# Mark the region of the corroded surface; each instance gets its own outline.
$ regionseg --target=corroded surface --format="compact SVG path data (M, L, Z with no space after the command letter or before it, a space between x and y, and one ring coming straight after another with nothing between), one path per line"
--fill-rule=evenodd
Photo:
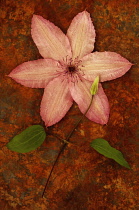
M74 210L100 210L123 210L131 209L135 210L139 208L138 200L139 196L138 182L139 176L138 146L139 142L139 0L115 0L111 1L103 0L40 0L29 0L21 1L1 0L2 34L1 53L1 68L0 73L1 77L0 88L0 155L1 165L0 169L1 181L0 187L1 197L1 209L11 210L9 209L53 210L57 209ZM131 62L135 64L129 72L121 78L108 82L102 83L108 97L111 109L109 122L105 127L94 123L86 119L82 122L70 140L77 146L69 145L61 156L52 176L45 194L45 198L41 198L42 192L53 163L60 148L61 144L58 140L51 136L49 136L44 144L35 151L27 154L19 154L9 151L4 145L8 143L11 138L30 125L42 123L39 113L39 107L43 92L43 90L27 88L18 84L6 76L14 68L18 65L26 61L40 58L38 51L32 40L30 33L30 27L31 19L33 14L39 14L53 22L65 32L74 16L85 9L90 12L96 31L97 36L95 46L95 50L100 51L114 51L121 54ZM100 137L107 139L112 146L122 151L126 159L131 166L132 170L125 169L113 161L106 158L100 155L88 146L92 140ZM62 137L66 136L70 131L75 123L81 115L78 107L74 105L63 120L50 128L50 131Z

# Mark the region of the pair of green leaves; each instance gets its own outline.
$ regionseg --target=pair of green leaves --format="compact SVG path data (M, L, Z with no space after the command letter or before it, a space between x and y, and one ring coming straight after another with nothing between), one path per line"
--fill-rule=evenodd
M41 125L33 125L24 130L24 131L16 136L6 145L8 149L12 150L13 151L21 153L25 153L30 152L38 148L44 141L46 137L46 133L44 129ZM93 140L91 143L91 147L92 147L98 152L106 157L110 158L114 160L121 165L129 169L130 169L130 167L126 160L124 158L121 152L110 146L108 142L106 140L98 138L98 139Z

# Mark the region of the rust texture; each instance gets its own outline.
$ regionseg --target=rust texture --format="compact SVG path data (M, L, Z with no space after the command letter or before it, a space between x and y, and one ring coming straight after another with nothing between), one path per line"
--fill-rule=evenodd
M1 46L0 95L0 172L0 196L1 200L0 203L1 209L8 210L16 209L45 210L87 210L134 210L139 209L139 205L138 201L139 197L138 181L139 177L139 163L138 159L139 145L139 0L63 0L20 0L16 1L6 0L0 0L1 26L2 30L1 41ZM74 15L83 10L90 12L97 34L95 46L95 51L113 51L119 53L135 65L131 69L127 74L118 79L103 83L104 90L108 97L111 109L109 123L104 126L92 122L85 118L71 138L71 142L76 143L76 146L70 144L61 156L52 176L45 194L45 198L41 198L42 192L53 163L60 148L61 142L52 136L48 136L47 140L35 151L25 154L20 154L8 150L5 146L12 138L30 125L37 124L43 124L39 112L39 108L43 90L24 87L6 76L18 65L26 61L37 59L41 57L31 37L30 30L31 19L33 14L41 15L59 26L65 33ZM131 170L122 167L112 160L106 158L96 152L90 148L90 142L96 138L105 138L114 147L120 150L132 168ZM50 131L62 137L67 135L81 115L81 114L75 103L64 119L57 124L49 128Z

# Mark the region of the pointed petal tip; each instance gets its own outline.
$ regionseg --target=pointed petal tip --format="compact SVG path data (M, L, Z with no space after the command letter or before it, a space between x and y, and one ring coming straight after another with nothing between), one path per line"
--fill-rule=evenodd
M131 67L137 64L130 63Z
M6 75L8 77L13 78L13 73L11 71L10 74Z
M32 27L36 24L37 24L38 21L44 21L44 20L48 21L48 20L43 18L43 17L39 15L33 14L32 21Z
M34 18L38 15L35 14L34 13L32 18Z
M90 15L90 13L85 10L79 13L85 15Z
M108 115L107 119L103 120L103 118L99 124L103 125L107 125L109 117Z
M11 73L7 75L6 73L5 77L6 77L10 78L8 77L12 78Z
M39 15L33 14L32 21L31 20L32 26L33 28L33 26L36 22L37 21L38 21L43 18L43 17Z
M50 121L46 122L44 121L47 121L43 119L44 123L45 122L45 124L46 128L54 125L58 123L59 121L52 122Z
M105 116L102 117L104 118L98 118L96 121L92 120L93 121L101 125L107 125L107 124L109 120L109 115L110 111L109 104L108 102L108 106L106 110L105 111Z
M81 12L76 15L77 17L78 15L81 19L84 15L84 18L88 17L87 18L89 21L91 17L90 18L90 13L85 10Z
M37 15L35 14L33 14L32 19L33 22L37 17Z
M33 14L32 20L33 19L37 19L41 17L40 15Z

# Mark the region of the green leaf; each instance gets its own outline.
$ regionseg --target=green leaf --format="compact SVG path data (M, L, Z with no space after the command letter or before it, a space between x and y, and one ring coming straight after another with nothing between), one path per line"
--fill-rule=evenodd
M34 150L40 146L42 144L46 137L46 134L44 128L40 125L33 125L24 130L23 132L18 135L17 135L6 145L8 149L9 149L16 152L22 153L26 153Z
M94 140L91 143L91 147L92 147L98 152L106 157L110 158L114 160L121 165L129 169L130 169L130 167L126 160L124 158L122 153L118 150L110 146L110 144L104 139L99 138Z

